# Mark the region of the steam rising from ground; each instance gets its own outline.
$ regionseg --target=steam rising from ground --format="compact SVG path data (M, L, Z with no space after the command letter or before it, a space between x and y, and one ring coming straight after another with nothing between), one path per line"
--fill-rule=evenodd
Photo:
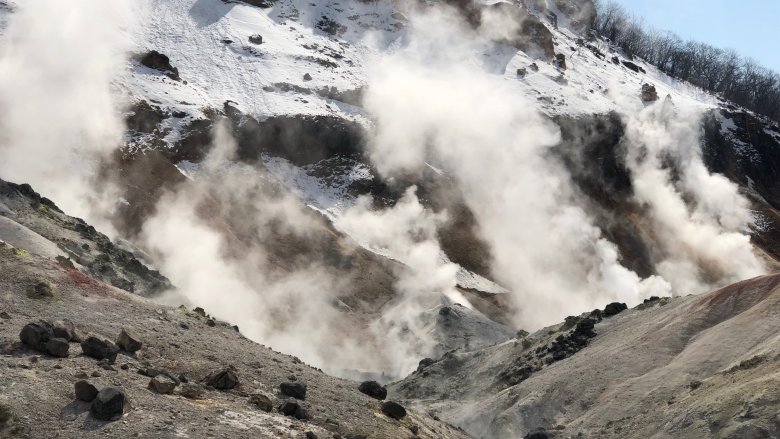
M648 204L666 258L658 264L659 275L643 279L621 265L617 247L602 236L573 190L567 172L551 156L548 149L559 141L558 129L508 88L503 76L492 75L480 56L499 30L470 30L452 9L434 8L412 15L404 44L380 59L370 72L365 106L376 117L376 134L371 143L372 159L385 176L418 172L427 160L446 170L457 182L478 221L482 235L492 248L494 277L513 291L517 325L534 328L559 321L566 314L577 314L617 299L633 304L650 295L683 293L761 273L761 266L752 253L747 235L742 234L750 220L746 207L735 186L722 177L710 175L700 160L696 125L676 126L654 116L659 110L647 110L629 122L628 141L640 145L645 144L654 159L628 157L637 187L637 200ZM679 193L670 187L668 171L660 169L661 151L676 153L684 165L683 184L697 206L690 212ZM732 207L722 208L724 199Z
M124 129L116 97L111 92L111 81L125 66L126 54L130 48L128 37L122 30L133 24L130 0L82 0L77 5L59 0L23 0L12 15L0 51L0 112L0 176L13 181L31 183L35 189L49 196L69 213L84 217L107 227L100 210L110 209L110 190L103 186L96 192L93 180L99 160L120 146Z

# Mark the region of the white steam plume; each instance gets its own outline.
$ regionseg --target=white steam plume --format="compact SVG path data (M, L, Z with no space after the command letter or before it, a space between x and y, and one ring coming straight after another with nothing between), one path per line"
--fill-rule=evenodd
M668 293L670 285L656 277L644 280L620 265L616 247L603 238L574 197L568 175L561 166L549 157L549 148L559 141L558 129L534 110L533 104L511 92L502 76L487 73L495 66L486 66L479 56L491 47L483 31L471 31L451 9L435 8L412 15L405 44L377 61L370 73L365 105L376 118L376 134L371 143L373 161L384 175L417 171L427 159L432 161L453 175L478 221L482 236L490 244L494 257L493 266L495 278L512 289L518 310L515 323L529 327L536 327L558 321L566 314L573 314L613 300L636 302L646 295Z
M701 129L700 112L692 108L677 108L668 100L643 109L626 114L627 164L631 172L636 201L646 206L654 235L657 239L663 258L657 265L657 272L670 282L675 292L679 294L704 292L724 285L765 273L763 264L753 251L748 232L753 220L747 200L739 194L737 186L721 175L709 173L701 157L700 134ZM679 175L679 180L672 177L675 170Z
M49 196L69 213L88 218L105 229L107 222L97 210L109 208L108 187L95 188L94 178L99 160L121 144L124 127L120 115L119 103L111 90L111 80L125 67L126 55L131 46L128 35L123 30L134 24L131 0L83 0L76 3L57 0L23 0L11 15L0 52L0 152L0 177L13 181L31 183L35 189ZM99 209L94 206L97 201L101 201Z

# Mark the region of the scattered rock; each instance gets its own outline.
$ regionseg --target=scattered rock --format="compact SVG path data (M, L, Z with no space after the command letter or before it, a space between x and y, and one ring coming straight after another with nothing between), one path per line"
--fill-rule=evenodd
M141 64L149 68L163 72L172 79L176 80L180 80L178 68L171 66L169 57L155 50L146 53L140 60Z
M267 395L260 393L250 395L249 399L249 403L254 405L262 411L269 412L273 409L273 405L271 400Z
M522 78L526 76L527 74L528 73L526 68L521 68L517 69L517 76Z
M659 97L655 88L654 85L648 83L644 83L641 88L641 97L642 101L647 102L657 101Z
M183 384L180 390L180 394L186 398L191 399L202 399L204 394L204 390L200 385L196 384Z
M279 384L280 390L283 395L295 398L301 400L305 399L307 389L307 385L303 383L297 382L290 381Z
M531 71L536 72L540 71L539 70L539 68L537 64L535 63L531 63L528 67Z
M308 73L306 73L303 77L304 81L311 81L313 79L311 75Z
M263 43L263 39L261 35L255 34L257 35L252 35L248 38L250 43L254 44L258 44L258 45Z
M630 61L622 61L622 64L628 69L637 73L646 73L646 71L641 67L634 63Z
M387 416L394 419L399 420L406 416L406 411L404 407L397 403L392 401L387 401L381 404L381 408L382 412Z
M604 317L609 317L617 314L627 309L627 305L624 303L614 302L607 305L603 312Z
M69 344L66 339L62 338L55 337L47 341L45 347L45 352L53 356L62 358L67 356L69 348Z
M549 439L549 436L546 431L542 430L539 431L531 432L527 434L522 438L524 439Z
M28 287L27 296L34 299L49 299L53 298L56 294L57 290L52 284L47 281L41 281L32 286Z
M306 420L310 418L306 410L294 399L288 399L281 404L278 408L278 411L284 415L287 416L293 417L300 420Z
M87 381L85 380L81 380L76 382L74 386L75 394L75 398L80 401L89 402L94 400L98 393L98 389Z
M52 323L52 327L55 338L56 337L62 338L70 342L80 342L80 337L79 337L74 324L68 319L64 319L62 320L58 320Z
M54 335L53 330L50 324L44 321L40 321L26 324L20 332L19 337L22 343L30 348L44 353L46 344Z
M219 390L229 390L235 388L239 383L239 379L234 368L232 366L225 369L210 374L206 379L207 385Z
M114 421L122 418L127 400L125 394L121 389L113 387L107 387L99 391L94 400L91 407L91 414L97 419L107 421Z
M555 59L553 61L553 65L557 68L562 70L566 70L567 67L566 62L566 56L560 53L555 55Z
M425 358L421 360L420 361L418 365L417 371L420 371L426 367L436 362L434 359L430 358Z
M4 311L2 312L0 312L0 319L6 320L11 319L11 315Z
M308 439L318 439L318 437L315 433L311 431L307 431L305 434L305 438Z
M116 343L119 347L128 352L133 353L141 349L142 345L143 345L139 338L132 332L126 328L122 328Z
M387 389L375 381L365 381L360 384L358 388L360 392L378 400L384 400L387 395Z
M162 374L151 379L149 383L149 388L157 393L164 394L172 394L177 386L177 382L172 379L166 375Z
M112 363L114 362L119 351L119 348L109 339L100 335L94 334L89 334L81 343L81 347L84 355L100 360L107 359Z

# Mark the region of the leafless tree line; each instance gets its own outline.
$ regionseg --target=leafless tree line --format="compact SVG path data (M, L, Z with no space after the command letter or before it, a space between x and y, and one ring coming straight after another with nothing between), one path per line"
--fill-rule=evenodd
M693 41L685 41L673 33L647 28L635 17L626 12L622 6L608 0L596 2L597 13L593 23L593 31L619 47L626 53L644 59L672 77L689 82L744 107L780 122L780 75L758 64L755 60L742 57L732 49L723 50L704 43Z

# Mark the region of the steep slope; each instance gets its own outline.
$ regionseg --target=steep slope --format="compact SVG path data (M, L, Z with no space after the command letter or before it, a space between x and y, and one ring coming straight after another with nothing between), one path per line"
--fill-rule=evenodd
M472 353L452 352L437 362L423 367L407 378L390 386L391 396L416 401L416 407L432 409L445 419L463 427L474 437L515 438L543 429L549 437L649 438L754 437L770 438L780 436L780 392L780 340L777 335L780 324L780 274L750 279L701 296L657 299L597 322L593 313L574 320L594 318L594 333L576 349L558 355L559 345L574 337L567 335L573 323L546 328L532 335ZM573 334L588 332L578 325Z
M204 310L166 307L83 274L73 266L45 258L58 252L56 244L20 225L13 229L0 227L1 238L15 243L0 242L0 437L193 437L265 437L314 438L318 437L375 438L466 438L464 432L412 411L399 421L382 414L381 403L358 391L358 383L331 377L291 356L284 355L246 339L235 326L211 318ZM28 344L20 343L20 332L25 325L43 320L50 321L69 319L75 326L75 340L61 340L69 349L54 356L40 353ZM107 422L90 413L91 404L74 398L74 384L85 379L98 388L121 388L127 399L120 422ZM114 361L99 361L83 353L90 333L114 339L124 329L143 345L139 351L121 351ZM281 407L289 398L280 392L280 384L290 381L307 385L306 398L298 403L306 413L296 411L285 417ZM67 233L71 219L61 214L52 217L61 223L59 234ZM169 394L163 387L153 388L149 377L156 377L176 390ZM207 377L228 369L232 375L220 381L209 381ZM118 270L122 266L110 259L104 264ZM55 225L48 224L44 231L53 234ZM5 190L19 187L4 183Z

